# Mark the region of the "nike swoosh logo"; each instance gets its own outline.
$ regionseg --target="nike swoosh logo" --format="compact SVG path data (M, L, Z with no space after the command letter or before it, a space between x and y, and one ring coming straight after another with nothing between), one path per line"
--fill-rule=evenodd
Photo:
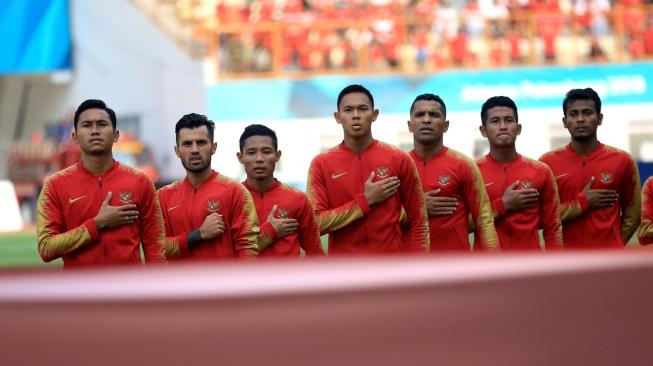
M169 212L181 206L181 204L179 205L173 206L167 209L168 213Z
M350 172L342 172L344 173L337 174L333 173L332 175L332 179L336 179L340 177L349 173Z
M555 177L556 180L568 175L570 173L565 173L561 174Z
M86 197L85 195L83 196L77 197L75 198L69 197L69 204L71 204L81 199Z
M495 183L493 182L489 182L491 183L487 183L486 182L485 187L487 187L491 185Z

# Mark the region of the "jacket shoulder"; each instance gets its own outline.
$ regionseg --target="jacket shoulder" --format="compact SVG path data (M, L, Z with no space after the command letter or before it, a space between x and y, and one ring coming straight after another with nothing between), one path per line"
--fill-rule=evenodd
M543 162L542 161L530 158L531 157L522 156L522 159L525 164L532 166L538 169L550 170L549 169L549 167Z
M52 184L59 181L63 179L69 178L70 176L75 174L78 172L79 168L79 163L76 163L66 168L59 171L58 171L47 178L46 179L44 183L45 185Z
M475 161L475 162L477 166L481 166L487 163L488 161L488 160L487 156L483 156L479 158Z
M313 158L313 161L321 161L328 158L329 157L340 152L340 145L336 145L336 146L331 147L326 150L319 153Z
M379 140L376 148L386 151L396 154L400 155L404 155L410 157L406 152L393 145L390 144Z
M301 197L305 196L307 194L301 190L292 185L285 183L281 182L280 189L290 194Z
M182 180L178 180L178 181L173 182L162 187L157 191L160 193L165 193L173 191L180 188L182 184Z
M448 156L453 159L468 167L476 167L476 162L474 161L466 155L456 150L449 148L448 147L447 156Z
M128 176L137 180L142 184L146 183L147 184L153 184L148 176L142 171L127 165L121 163L119 166L120 172L124 173L122 174L127 174Z
M567 149L566 145L557 149L552 150L541 155L539 159L541 161L546 161L554 158L564 154L567 150Z
M634 159L630 153L626 151L616 147L611 146L604 144L604 148L605 152L609 154L618 156L626 160L634 160Z

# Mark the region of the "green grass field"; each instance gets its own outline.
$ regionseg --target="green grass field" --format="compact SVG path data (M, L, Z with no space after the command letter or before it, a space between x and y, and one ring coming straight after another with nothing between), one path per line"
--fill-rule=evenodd
M31 232L20 232L22 233L0 234L0 268L34 267L37 268L56 268L62 266L62 261L58 260L48 263L44 263L41 259L38 253L35 234ZM321 242L326 252L327 249L327 242L328 238L326 235L321 237ZM630 246L638 246L637 238L634 235L628 244ZM473 242L473 235L470 235L470 241Z
M59 267L63 264L60 259L49 263L44 263L41 259L38 253L36 239L36 235L31 232L22 232L20 233L4 234L0 235L0 267L4 268L27 267L39 267L43 268L52 267Z

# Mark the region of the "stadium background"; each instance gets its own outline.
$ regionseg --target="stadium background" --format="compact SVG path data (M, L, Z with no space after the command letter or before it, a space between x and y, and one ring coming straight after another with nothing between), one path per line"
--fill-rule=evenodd
M0 267L0 362L4 365L228 364L305 365L365 364L524 365L649 365L652 357L653 260L650 248L593 252L503 253L499 255L339 258L114 268L72 271L46 271L37 254L31 210L37 185L50 170L76 156L66 139L70 132L70 113L84 98L103 98L118 112L120 129L132 136L114 147L117 158L137 164L161 184L184 174L172 152L174 122L189 111L206 113L217 122L219 150L213 167L235 178L242 174L234 158L237 137L246 123L266 122L279 132L283 154L279 177L303 187L308 159L324 148L340 141L340 130L331 117L336 93L347 83L362 82L374 92L383 117L374 126L374 135L407 149L410 139L404 128L409 100L421 91L443 94L451 110L446 143L474 157L486 148L477 132L479 104L489 94L504 93L517 99L524 130L517 149L533 158L569 139L560 125L562 95L569 87L590 85L598 89L606 104L599 139L630 151L638 158L644 178L652 150L650 6L637 0L496 1L380 0L222 0L0 0Z
M653 11L647 1L494 1L380 0L370 1L222 0L139 0L127 1L37 0L28 2L5 0L0 3L0 51L4 55L0 62L0 180L12 181L19 197L17 209L5 193L1 220L5 233L0 235L0 266L39 265L33 233L33 209L39 182L56 167L56 158L67 146L71 112L84 98L103 98L118 114L120 131L128 133L149 155L124 156L131 163L151 159L158 185L180 178L184 173L173 152L175 122L186 112L205 113L217 123L218 152L213 159L214 169L240 180L244 174L235 157L238 136L248 123L265 123L278 132L283 155L276 176L303 189L310 158L341 140L341 130L332 118L337 92L348 83L362 83L372 90L381 115L374 128L374 136L408 150L412 141L405 124L408 108L414 96L425 91L440 94L446 100L451 124L444 143L476 158L488 149L478 130L480 104L490 95L505 94L516 100L524 130L518 141L518 151L534 158L569 141L561 122L561 99L568 88L593 86L604 100L604 124L599 130L599 140L633 153L640 166L642 180L652 174L648 163L653 160L653 61Z

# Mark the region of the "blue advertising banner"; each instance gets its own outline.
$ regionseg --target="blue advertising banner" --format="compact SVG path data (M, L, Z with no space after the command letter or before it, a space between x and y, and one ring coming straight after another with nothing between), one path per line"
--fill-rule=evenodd
M72 65L72 46L68 0L0 0L0 56L0 74L29 73L38 73L70 69Z
M593 65L570 67L546 67L512 68L478 71L460 70L443 72L420 77L410 76L368 76L364 77L328 76L304 80L254 80L222 81L208 88L208 103L210 117L217 121L270 120L328 117L335 111L337 95L343 87L355 83L364 85L373 93L376 107L384 114L401 114L407 112L414 97L422 93L432 93L440 95L446 103L448 111L479 111L484 100L495 95L505 95L514 99L520 108L542 108L559 107L565 94L569 89L591 87L597 91L605 104L653 103L653 63L633 63L617 65Z

